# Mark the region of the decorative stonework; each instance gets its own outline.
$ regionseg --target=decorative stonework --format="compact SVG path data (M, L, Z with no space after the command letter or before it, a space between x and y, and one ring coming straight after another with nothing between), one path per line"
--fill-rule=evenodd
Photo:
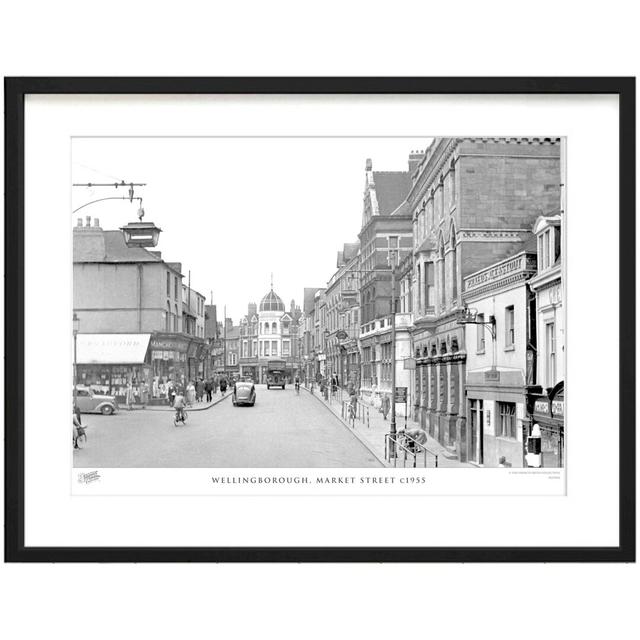
M458 233L459 240L463 240L477 242L520 242L524 240L524 236L527 232L521 229L460 229Z

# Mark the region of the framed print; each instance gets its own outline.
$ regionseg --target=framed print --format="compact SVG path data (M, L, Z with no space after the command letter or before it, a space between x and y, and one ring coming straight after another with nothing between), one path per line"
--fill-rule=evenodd
M6 250L6 507L5 558L9 561L561 562L635 560L635 80L631 78L7 78L5 82Z

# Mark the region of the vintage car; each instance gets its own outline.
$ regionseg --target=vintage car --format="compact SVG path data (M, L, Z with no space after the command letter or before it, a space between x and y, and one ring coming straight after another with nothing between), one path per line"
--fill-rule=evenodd
M78 386L76 392L75 402L81 413L100 413L104 415L111 415L118 411L118 405L114 396L96 394L93 390L88 387L82 387Z
M233 390L232 401L234 406L245 404L252 406L255 404L256 398L255 385L250 382L238 382L234 385Z

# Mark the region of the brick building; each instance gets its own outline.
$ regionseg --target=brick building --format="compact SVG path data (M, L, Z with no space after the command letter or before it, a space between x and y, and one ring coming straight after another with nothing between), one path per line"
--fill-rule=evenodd
M393 252L399 265L412 253L412 216L406 200L411 184L410 171L373 171L372 161L367 159L365 169L364 203L361 230L359 234L361 278L360 300L361 396L368 401L378 405L382 395L391 393L391 367L396 366L396 386L409 386L409 376L400 363L411 353L404 353L410 345L410 318L398 319L396 361L392 363L391 328L391 278L389 256ZM413 166L416 158L410 155L409 166Z
M436 138L425 152L412 173L408 204L413 220L414 281L413 328L414 351L417 361L415 380L415 397L419 398L417 411L422 425L428 432L464 460L468 458L467 405L464 394L466 371L465 328L456 322L456 313L462 309L462 284L465 277L514 254L521 248L541 212L558 208L560 196L560 141L556 138Z

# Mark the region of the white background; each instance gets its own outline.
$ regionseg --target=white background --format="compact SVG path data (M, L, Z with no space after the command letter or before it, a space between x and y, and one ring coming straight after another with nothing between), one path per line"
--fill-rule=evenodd
M515 633L521 638L574 636L584 638L628 636L637 629L638 570L636 566L502 566L496 565L408 566L73 566L2 566L2 617L10 637L110 638L115 637L280 637L381 637L412 635L495 637ZM90 10L86 3L19 3L4 11L0 48L4 75L296 75L632 75L638 73L636 25L625 2L583 3L577 13L575 5L544 1L535 4L457 2L454 16L447 4L430 7L417 3L325 3L302 10L302 3L239 4L236 9L201 3L131 7L130 3L112 2ZM388 603L407 595L418 612L409 622L400 616L403 609L387 610ZM610 162L594 138L594 163ZM593 376L594 388L605 388L602 372ZM404 521L397 519L398 537L403 537ZM606 257L606 246L593 251ZM531 616L532 610L541 612L539 621Z

